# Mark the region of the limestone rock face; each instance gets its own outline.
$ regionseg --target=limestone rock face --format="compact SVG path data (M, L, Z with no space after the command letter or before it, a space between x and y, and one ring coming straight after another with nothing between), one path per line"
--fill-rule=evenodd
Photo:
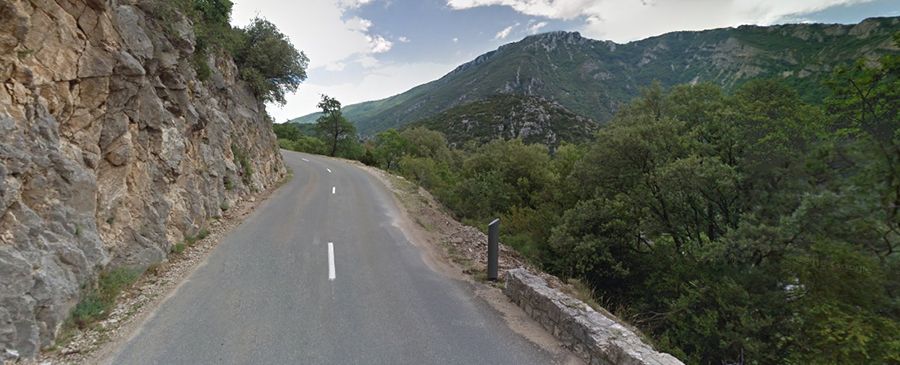
M209 58L214 73L208 81L199 80L191 64L195 41L190 22L185 17L165 25L148 14L148 1L124 0L0 0L0 355L14 353L27 358L51 343L85 285L91 283L100 271L110 267L142 267L165 259L171 246L196 233L212 219L252 191L266 189L282 178L286 172L263 105L237 78L235 63L224 55ZM248 177L240 161L250 164Z

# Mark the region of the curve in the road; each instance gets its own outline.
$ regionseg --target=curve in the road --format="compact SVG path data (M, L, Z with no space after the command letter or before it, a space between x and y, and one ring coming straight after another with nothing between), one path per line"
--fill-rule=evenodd
M482 300L475 297L469 285L435 272L424 263L420 252L393 223L398 208L387 189L367 172L339 160L284 151L284 159L294 173L294 178L259 206L241 225L233 230L170 299L166 300L109 361L116 364L554 364L554 356L512 331L497 312Z

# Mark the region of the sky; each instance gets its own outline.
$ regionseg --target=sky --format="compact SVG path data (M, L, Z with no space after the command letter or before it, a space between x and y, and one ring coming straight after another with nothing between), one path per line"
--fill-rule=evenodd
M517 41L529 35L549 31L577 31L586 37L623 43L673 31L696 30L752 24L763 25L804 22L841 23L856 23L870 16L900 16L900 0L234 0L232 24L243 27L255 17L265 18L275 24L310 60L307 79L294 94L289 95L284 106L268 105L267 110L277 123L314 112L322 94L336 98L345 105L384 98L403 92L413 87L439 78L459 65L503 44Z

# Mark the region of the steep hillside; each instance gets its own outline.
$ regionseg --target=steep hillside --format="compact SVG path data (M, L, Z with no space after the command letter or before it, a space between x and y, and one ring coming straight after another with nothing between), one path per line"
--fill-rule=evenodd
M454 107L440 113L430 118L410 124L409 126L422 126L444 133L451 146L458 146L470 140L484 143L497 138L508 139L520 138L527 143L541 143L553 148L564 142L589 140L599 125L591 119L579 116L554 103L535 97L526 97L511 95L498 95L482 100Z
M13 351L26 358L51 343L80 296L101 271L116 267L143 267L166 258L172 246L197 233L230 206L255 190L267 189L283 177L286 171L262 105L238 77L234 62L228 57L210 57L211 75L202 82L194 68L195 39L190 21L176 13L163 21L150 16L152 1L39 1L17 0L0 2L0 164L0 350L0 362Z
M881 54L898 51L891 41L892 34L900 31L900 17L868 19L856 25L799 24L764 27L745 26L694 32L675 32L625 44L587 39L577 33L557 32L536 35L501 47L459 67L442 78L389 98L347 106L343 111L363 135L433 116L447 109L498 94L534 95L555 101L571 111L602 123L610 118L620 105L638 94L641 88L658 79L664 86L703 81L712 82L730 89L751 78L766 77L784 78L804 92L805 100L816 102L824 93L820 82L835 66L852 62L860 57L874 58ZM295 119L300 123L314 120L316 115Z

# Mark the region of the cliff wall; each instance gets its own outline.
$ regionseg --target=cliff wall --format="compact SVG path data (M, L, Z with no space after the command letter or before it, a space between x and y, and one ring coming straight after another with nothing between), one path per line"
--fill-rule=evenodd
M153 17L152 1L106 0L0 0L0 348L28 357L51 343L85 287L93 282L100 271L115 267L143 267L165 259L172 246L202 229L212 219L253 191L272 187L286 172L262 104L239 79L235 63L223 54L208 58L213 74L201 82L192 63L195 41L191 23L179 14L164 21Z

